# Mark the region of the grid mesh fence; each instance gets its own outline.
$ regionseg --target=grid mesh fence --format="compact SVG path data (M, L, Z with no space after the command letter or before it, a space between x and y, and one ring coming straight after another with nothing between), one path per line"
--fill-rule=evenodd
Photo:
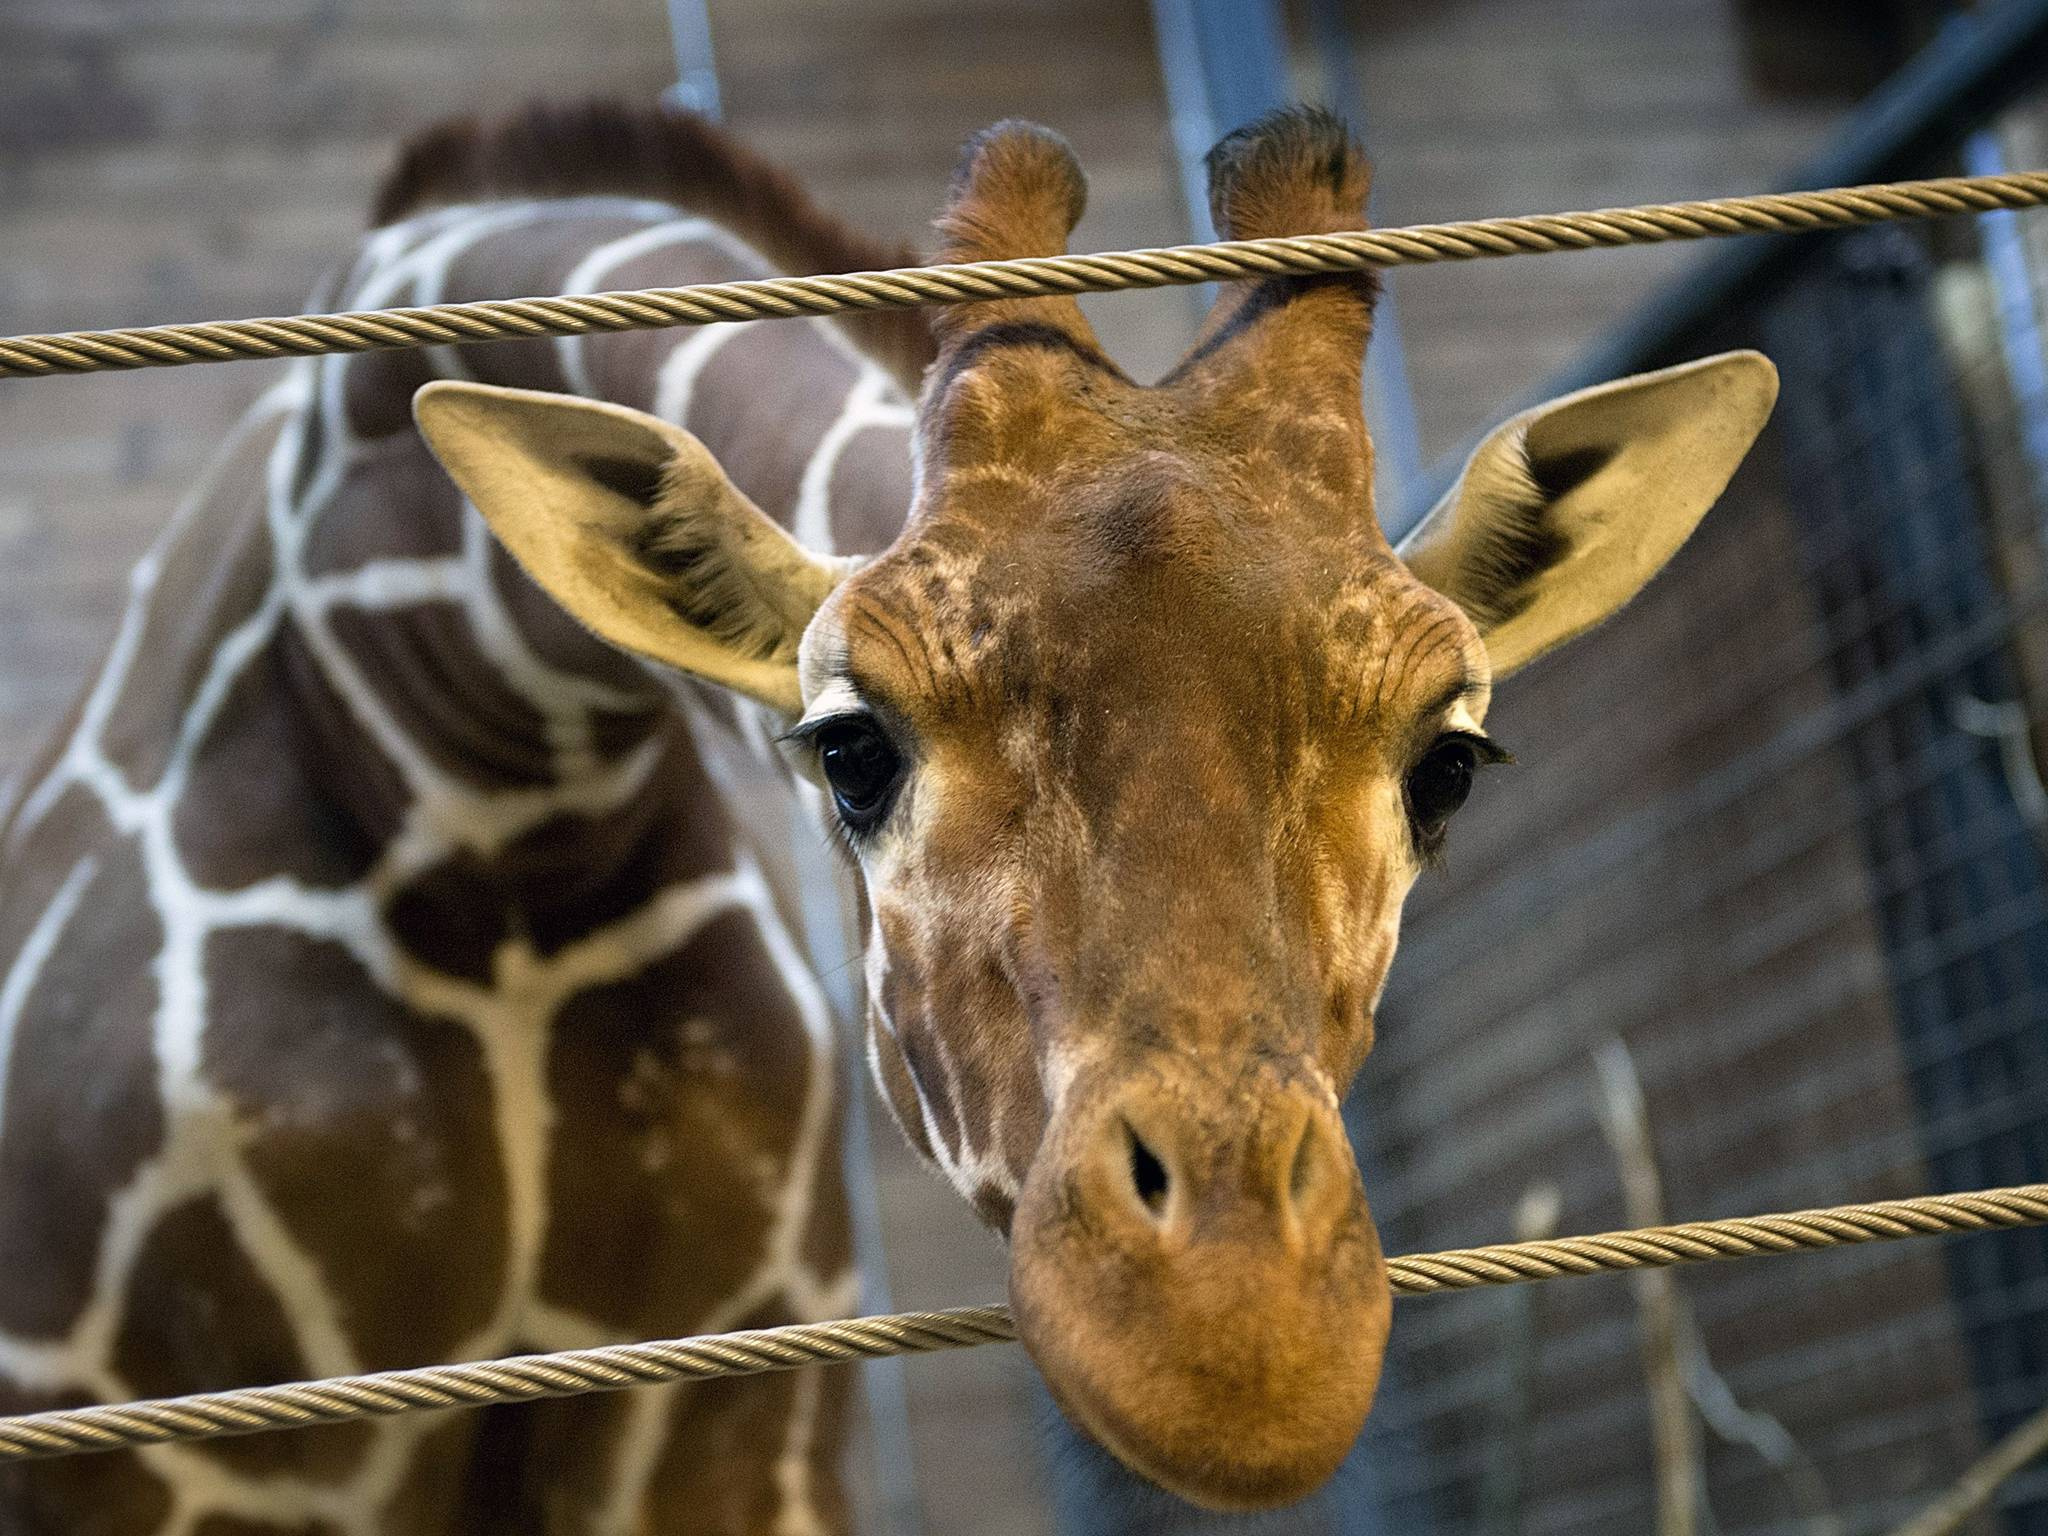
M1503 687L1489 727L1525 763L1484 785L1453 835L1449 871L1419 888L1356 1109L1378 1218L1392 1250L1444 1247L1508 1230L1528 1195L1555 1194L1561 1231L1622 1224L1626 1152L1593 1059L1621 1041L1640 1080L1657 1175L1672 1219L2048 1178L2048 800L2035 765L2048 739L2048 430L2040 390L2048 219L2006 215L2008 222L1876 229L1813 241L1695 347L1759 345L1784 378L1775 422L1724 501L1665 577L1601 634ZM1880 1532L1945 1487L1996 1437L2048 1399L2048 1238L2032 1233L1680 1277L1680 1367L1701 1415L1701 1531ZM1390 1530L1640 1532L1657 1500L1639 1291L1620 1283L1497 1297L1398 1319L1387 1393L1370 1429L1373 1496ZM2048 1472L2018 1476L1980 1530L2048 1534ZM1994 130L2019 164L2040 162L2048 113L2037 99Z

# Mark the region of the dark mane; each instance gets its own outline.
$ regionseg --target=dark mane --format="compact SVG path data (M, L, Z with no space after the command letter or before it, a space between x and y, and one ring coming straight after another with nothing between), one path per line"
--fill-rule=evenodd
M835 273L919 264L922 258L913 248L872 237L820 209L794 177L699 116L678 110L595 100L537 105L496 119L459 118L437 124L409 138L376 192L372 223L385 226L431 207L463 202L611 194L662 201L712 219L741 237L787 274ZM917 310L842 317L839 322L860 346L913 388L933 353L928 323Z

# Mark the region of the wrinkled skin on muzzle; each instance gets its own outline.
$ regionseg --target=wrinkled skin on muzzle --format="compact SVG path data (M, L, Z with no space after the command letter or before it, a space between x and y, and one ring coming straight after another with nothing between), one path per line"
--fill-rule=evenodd
M1351 1154L1326 1087L1295 1072L1215 1073L1188 1062L1163 1061L1104 1081L1076 1083L1035 1160L1011 1229L1011 1294L1023 1339L1066 1413L1127 1464L1169 1490L1211 1507L1247 1510L1298 1499L1320 1487L1348 1452L1373 1404L1392 1313L1385 1266Z

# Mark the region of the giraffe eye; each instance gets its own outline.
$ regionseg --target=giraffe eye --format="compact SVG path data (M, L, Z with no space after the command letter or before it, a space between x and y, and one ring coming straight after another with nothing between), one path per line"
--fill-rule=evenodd
M1484 738L1462 733L1441 735L1410 771L1404 787L1410 815L1425 846L1439 837L1446 823L1468 798L1477 769L1484 762L1504 761L1507 755Z
M901 758L893 744L873 719L855 714L826 722L814 733L820 766L841 819L855 833L869 831L883 818L901 776Z
M1426 829L1442 825L1462 806L1469 794L1477 765L1476 754L1470 744L1459 738L1446 738L1436 743L1410 773L1407 782L1407 794L1411 813L1418 825Z

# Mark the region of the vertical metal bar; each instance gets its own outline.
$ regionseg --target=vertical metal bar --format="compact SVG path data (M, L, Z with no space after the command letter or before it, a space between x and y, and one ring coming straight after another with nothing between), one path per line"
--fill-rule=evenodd
M1293 99L1286 33L1278 5L1263 0L1152 0L1156 36L1167 93L1171 130L1193 239L1216 239L1208 208L1204 156L1222 134ZM1392 283L1384 279L1366 366L1365 407L1375 444L1377 506L1398 510L1423 472L1418 425ZM1363 102L1349 56L1340 0L1316 0L1310 15L1328 98L1358 121ZM1213 290L1204 288L1202 302L1213 299Z
M1393 273L1381 273L1382 285L1367 362L1366 408L1373 434L1376 459L1376 503L1385 518L1396 515L1425 472L1417 411L1410 380ZM1351 33L1344 0L1308 0L1308 19L1312 41L1320 63L1326 101L1349 115L1361 136L1369 133L1364 89L1353 63Z
M723 115L706 0L669 0L667 5L677 69L677 81L662 94L665 102L715 120Z
M2022 448L2031 473L2037 505L2048 516L2048 354L2044 354L2043 333L2018 214L2008 209L1977 215L1985 265L1995 297L2002 346ZM2010 168L1995 130L1985 128L1963 140L1962 158L1966 172L1973 175L2000 175Z
M859 1308L866 1313L894 1312L882 1242L879 1196L874 1174L871 1128L861 1041L863 1007L858 984L858 956L838 899L841 875L820 845L815 820L800 803L793 809L790 844L803 895L806 947L834 1015L843 1104L840 1158L860 1287ZM892 1536L920 1536L922 1525L909 1423L904 1362L898 1357L864 1362L861 1377L876 1462L877 1516ZM664 103L716 120L723 116L707 0L666 0L678 79L663 94Z
M1182 13L1191 41L1176 52L1180 58L1191 54L1199 73L1178 87L1188 98L1200 98L1211 134L1194 155L1196 169L1213 139L1293 99L1284 21L1275 0L1176 0L1172 8ZM1206 206L1206 193L1196 201Z
M815 819L800 802L792 807L789 847L802 893L806 954L816 970L834 1021L842 1103L840 1159L860 1288L858 1308L865 1313L894 1312L883 1248L861 1041L862 1004L857 979L857 955L838 900L841 875L820 845ZM922 1536L922 1512L917 1490L903 1361L897 1357L863 1362L860 1374L874 1450L877 1500L872 1513L893 1536ZM678 79L661 94L665 103L717 121L723 114L706 0L666 0Z
M791 853L802 894L806 949L834 1019L842 1101L841 1162L860 1286L859 1309L864 1315L894 1311L882 1238L862 1040L864 1015L857 936L851 933L840 897L842 876L825 847L814 817L799 799L792 816ZM875 1453L878 1500L874 1513L893 1536L921 1536L922 1516L915 1475L914 1446L910 1433L904 1360L897 1356L864 1362L860 1371Z
M1155 36L1167 98L1170 131L1192 238L1205 242L1217 238L1207 202L1204 156L1221 134L1209 99L1192 0L1152 0ZM1203 284L1191 289L1182 302L1203 310L1214 302L1215 284Z

